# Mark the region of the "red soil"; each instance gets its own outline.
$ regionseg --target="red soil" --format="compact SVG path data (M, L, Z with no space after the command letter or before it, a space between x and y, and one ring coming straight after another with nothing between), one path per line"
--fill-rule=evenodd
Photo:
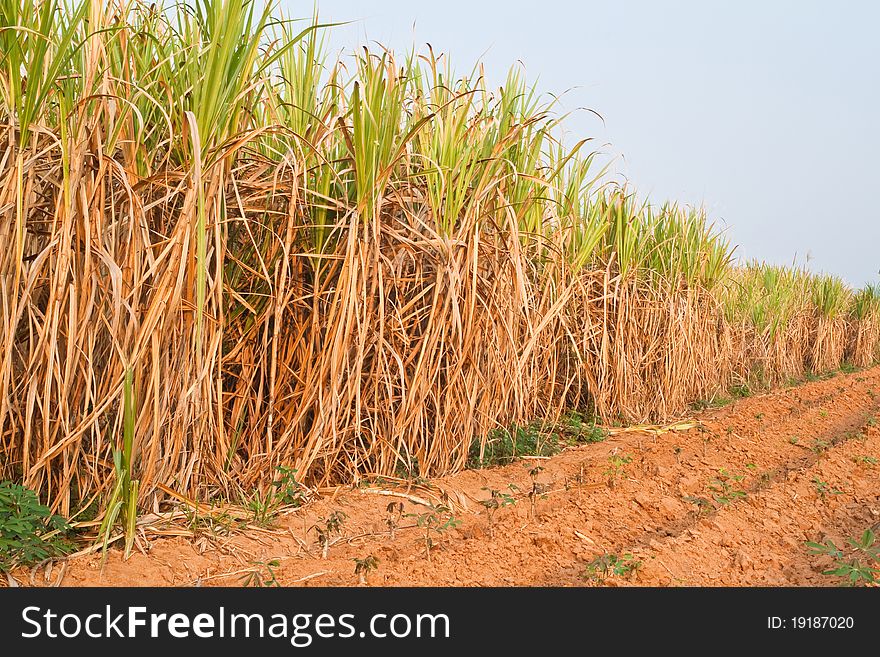
M804 542L831 539L838 545L880 523L880 465L862 457L880 458L880 430L871 419L880 406L880 366L875 368L736 401L723 408L699 413L694 428L657 434L642 430L623 431L600 443L570 449L548 460L524 460L504 467L467 471L420 485L337 489L303 508L281 512L270 528L253 527L227 536L203 526L194 536L184 524L144 531L131 558L123 562L121 549L112 548L103 566L100 554L81 555L56 564L46 578L46 568L14 573L21 584L78 586L85 585L237 585L257 563L279 562L272 569L280 585L358 585L354 559L375 555L379 564L366 581L371 585L533 586L636 585L832 585L838 582L822 573L832 561L809 553ZM387 504L402 500L406 513L423 513L428 509L412 501L412 497L438 502L445 492L460 524L437 538L428 563L423 536L411 518L403 517L392 541L385 523ZM521 491L517 504L496 511L493 536L489 536L486 510L478 502L489 498L484 488L506 490L511 482L524 492L533 486L527 466L538 463L544 468L536 479L547 491L532 517L529 501ZM629 574L607 576L598 581L583 576L590 561L609 553L631 554L642 566ZM309 527L335 510L347 514L341 535L330 547L325 561ZM714 499L721 468L728 472L730 489L745 492L723 504ZM610 456L632 458L613 487L607 482Z

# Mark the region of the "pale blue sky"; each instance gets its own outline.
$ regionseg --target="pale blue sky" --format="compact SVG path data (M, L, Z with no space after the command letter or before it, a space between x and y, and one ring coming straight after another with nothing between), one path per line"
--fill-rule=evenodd
M565 93L562 105L567 111L587 106L604 116L604 124L589 112L575 112L566 123L571 140L590 137L618 158L615 164L639 192L657 202L668 199L705 206L739 248L739 256L784 263L810 256L810 268L839 274L854 285L880 279L880 211L877 203L880 145L880 2L762 2L539 0L447 0L424 2L409 0L317 0L322 20L355 22L332 30L330 42L335 51L375 40L398 51L430 42L436 51L448 52L457 70L467 71L481 58L490 82L499 82L517 60L542 92ZM309 16L311 3L281 0L286 14Z

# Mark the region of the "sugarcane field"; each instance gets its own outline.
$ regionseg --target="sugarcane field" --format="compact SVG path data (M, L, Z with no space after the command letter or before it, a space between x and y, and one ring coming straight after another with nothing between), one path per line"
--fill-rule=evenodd
M0 0L0 587L876 587L880 581L880 289L876 201L847 216L865 229L842 237L856 249L835 261L803 257L797 227L736 232L737 211L719 211L704 197L663 199L658 185L624 175L599 134L583 134L562 90L511 59L504 67L455 55L456 41L391 48L376 40L335 51L347 17L327 19L322 4L228 0L158 1ZM794 215L824 193L841 203L860 186L835 178L821 192L805 184ZM822 216L828 235L809 246L821 255L837 244L838 216ZM598 100L588 125L619 125ZM644 114L670 100L645 94ZM564 69L570 87L593 79ZM866 79L878 70L866 54Z

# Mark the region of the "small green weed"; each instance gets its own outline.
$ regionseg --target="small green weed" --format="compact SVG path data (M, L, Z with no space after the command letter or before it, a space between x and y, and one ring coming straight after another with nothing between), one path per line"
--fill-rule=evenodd
M3 480L0 484L0 571L9 571L20 565L30 565L55 556L60 556L70 551L73 547L65 537L70 528L66 520L60 516L52 514L49 508L41 504L34 490Z
M310 490L296 479L296 469L282 465L276 467L277 477L272 485L275 490L275 502L280 505L289 505L299 508L309 501L310 497Z
M875 545L876 537L872 529L867 529L859 539L850 538L846 540L854 554L849 560L845 559L843 551L839 548L829 539L823 544L812 542L805 543L811 553L830 556L835 562L835 567L822 573L825 575L843 578L843 585L856 586L860 584L876 584L880 579L880 545ZM863 561L860 555L864 555L868 560Z
M440 505L433 507L430 511L420 514L407 514L407 517L411 517L415 519L416 524L424 533L424 542L426 559L430 564L431 560L431 551L435 544L432 537L432 533L440 537L444 534L443 533L460 525L461 521L456 519L449 508L444 505Z
M296 469L281 465L276 468L278 474L266 492L255 491L251 497L243 499L243 504L251 513L253 523L262 526L267 526L271 524L282 506L289 506L300 507L310 500L311 491L296 479Z
M254 567L244 572L240 578L241 585L245 587L280 587L274 569L280 566L279 560L271 560L266 562L260 561L251 562Z
M626 476L626 466L631 463L632 457L628 455L625 454L621 455L613 455L608 458L608 466L602 475L606 477L608 487L613 489L622 478Z
M746 497L746 492L736 487L744 479L744 475L738 475L729 473L725 468L720 468L717 477L710 482L708 488L713 494L715 501L719 504L726 505L738 499Z
M516 499L511 493L515 493L518 489L514 484L509 484L508 488L512 492L510 493L503 492L485 487L481 489L489 492L489 498L485 500L481 500L480 503L486 509L488 521L489 534L490 538L494 538L494 516L498 509L516 504Z
M842 491L832 488L829 483L822 480L815 475L812 480L818 496L823 499L828 495L838 495L842 494Z
M698 513L702 514L711 512L713 509L713 505L707 498L699 496L687 496L682 499L686 502L696 505L698 509Z
M603 442L607 436L607 431L596 424L594 419L589 420L582 414L576 411L570 411L561 418L558 424L552 425L538 421L525 425L513 425L508 428L497 429L491 432L483 445L482 441L476 437L472 442L469 451L467 466L473 469L509 464L520 458L528 456L553 456L559 453L566 447Z
M830 446L829 442L820 438L815 438L810 448L811 451L819 457L820 457L827 451Z
M332 512L326 519L322 518L319 522L310 528L316 535L316 541L322 550L322 558L327 559L329 549L333 536L341 533L344 522L347 517L345 513L337 510Z
M604 441L607 436L607 431L596 424L595 419L591 420L587 420L582 414L576 411L569 411L560 421L558 429L563 433L563 438L565 443L570 446L598 443Z
M751 396L752 392L747 384L741 384L730 387L730 392L734 397L739 398L746 398Z
M613 553L606 553L594 559L587 564L582 576L585 579L597 582L602 582L606 578L611 576L620 577L625 577L630 575L641 567L642 563L634 558L632 554L627 553L619 556Z
M481 453L481 443L480 439L475 439L471 445L468 461L468 468L481 468L509 464L524 456L551 456L560 452L561 448L554 435L542 433L539 424L534 423L527 426L521 426L515 425L509 429L499 429L491 432Z
M360 585L366 585L367 575L378 568L379 559L371 554L365 557L352 559L355 563L355 574L358 575Z

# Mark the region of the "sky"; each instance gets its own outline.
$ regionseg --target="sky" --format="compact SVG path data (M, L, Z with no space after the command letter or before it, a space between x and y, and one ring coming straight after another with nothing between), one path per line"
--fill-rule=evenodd
M702 206L737 247L737 257L781 264L806 263L812 270L838 274L854 286L880 280L880 207L875 197L880 188L880 52L880 2L753 1L723 2L655 0L598 1L594 0L434 0L425 3L412 0L316 0L321 21L352 21L332 29L328 39L333 52L376 41L399 52L430 43L436 52L448 53L457 71L469 72L477 60L483 61L488 82L500 84L511 65L520 65L542 93L562 95L559 111L572 112L565 122L569 143L588 137L614 160L614 168L643 196L657 203L667 200ZM298 0L280 0L286 14L306 17L312 5Z

